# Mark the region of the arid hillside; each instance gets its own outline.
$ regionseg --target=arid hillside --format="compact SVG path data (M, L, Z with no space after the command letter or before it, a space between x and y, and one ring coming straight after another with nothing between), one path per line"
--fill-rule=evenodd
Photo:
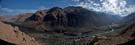
M0 41L1 39L0 44L7 45L40 45L35 39L31 37L20 31L18 27L12 27L11 25L2 23L1 21L0 24Z

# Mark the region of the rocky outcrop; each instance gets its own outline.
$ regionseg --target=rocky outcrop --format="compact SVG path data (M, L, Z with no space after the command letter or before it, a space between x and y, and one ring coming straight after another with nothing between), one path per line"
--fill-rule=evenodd
M52 26L56 26L60 25L65 26L67 25L67 19L66 14L63 9L58 7L55 7L51 9L47 12L47 14L44 18L44 22L51 25Z
M1 22L0 23L1 27L0 25L0 40L4 40L2 42L6 43L4 42L13 44L18 45L40 45L35 39L31 37L20 31L18 27L12 27L11 25L5 24Z
M31 15L28 19L25 20L29 20L38 21L43 21L43 19L47 12L47 10L40 10L38 11L33 14L32 13L32 17Z

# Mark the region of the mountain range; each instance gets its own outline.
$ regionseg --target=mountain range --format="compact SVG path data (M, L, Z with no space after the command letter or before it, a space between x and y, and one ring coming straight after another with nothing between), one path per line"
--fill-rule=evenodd
M50 9L38 10L37 12L33 13L26 13L13 16L0 16L0 21L1 19L0 25L3 25L8 24L12 26L10 27L18 27L19 32L24 32L26 36L27 35L31 35L30 36L35 38L34 40L37 44L39 43L35 41L37 40L38 41L43 45L47 45L47 43L50 44L55 45L55 43L57 43L62 40L67 40L65 39L71 40L64 43L75 41L73 40L77 40L81 41L78 39L86 40L84 41L89 42L86 44L95 45L99 45L97 44L104 45L122 45L130 43L131 42L127 42L135 39L134 34L134 27L135 21L134 23L135 17L135 13L129 14L129 15L125 17L121 17L117 15L113 15L100 12L93 11L80 7L69 6L69 7L62 8L58 7L54 7ZM16 31L12 30L13 31L9 30L13 33L15 33L15 34L9 34L12 35L16 35L16 33ZM10 43L10 40L6 40L2 38L1 39L1 34L0 36L0 40L9 41ZM0 30L2 33L4 29L2 28L0 28L1 30ZM7 30L8 32L8 28L4 30ZM51 39L55 39L56 40L51 40ZM16 39L20 38L22 37L19 37ZM61 43L64 41L60 42ZM54 44L51 43L53 42ZM85 42L80 42L83 43ZM108 43L103 43L106 42ZM8 27L7 25L6 27ZM90 41L87 41L88 40ZM12 41L11 42L12 44Z

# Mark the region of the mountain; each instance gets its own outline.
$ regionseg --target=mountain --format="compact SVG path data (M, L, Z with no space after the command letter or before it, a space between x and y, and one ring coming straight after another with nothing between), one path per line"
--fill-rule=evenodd
M50 30L69 30L66 28L76 28L75 30L78 28L89 28L91 30L96 30L94 29L99 30L103 30L107 29L109 25L110 25L117 20L119 20L119 18L122 18L116 15L112 15L104 13L92 11L81 7L68 6L70 7L61 8L59 7L54 7L50 9L42 10L40 10L34 13L28 13L19 15L13 18L14 22L15 21L14 23L18 25L18 24L23 26L25 27L34 28L42 30L47 30L45 31Z

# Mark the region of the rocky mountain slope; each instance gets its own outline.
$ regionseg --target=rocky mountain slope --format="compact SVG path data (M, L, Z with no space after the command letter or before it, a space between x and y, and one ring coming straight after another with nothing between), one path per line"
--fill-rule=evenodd
M12 27L11 25L5 24L1 22L0 23L0 41L1 39L0 44L7 45L40 45L40 43L39 43L33 38L20 31L18 27Z

